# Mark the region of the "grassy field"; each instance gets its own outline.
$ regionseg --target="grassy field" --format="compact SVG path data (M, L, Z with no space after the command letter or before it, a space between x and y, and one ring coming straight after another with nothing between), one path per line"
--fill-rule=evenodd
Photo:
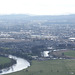
M6 75L73 75L71 74L75 75L75 60L73 59L68 59L64 60L65 59L61 60L52 60L42 61L38 61L36 60L32 61L32 65L28 68L29 69L23 70L19 72L8 74Z
M62 57L62 53L64 53L64 56L69 57L74 57L75 59L75 51L73 50L67 50L63 51L65 50L61 50L59 51L53 52L54 55Z
M75 51L73 50L69 50L65 52L64 51L64 55L68 56L75 57Z
M11 60L10 59L6 57L1 57L0 55L0 64L3 64L11 62Z

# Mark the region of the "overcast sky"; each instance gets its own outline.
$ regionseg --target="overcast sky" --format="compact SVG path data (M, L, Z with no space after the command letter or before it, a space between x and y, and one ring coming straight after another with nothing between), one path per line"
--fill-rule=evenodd
M55 15L70 14L75 14L75 0L0 0L0 14L29 14L44 15Z

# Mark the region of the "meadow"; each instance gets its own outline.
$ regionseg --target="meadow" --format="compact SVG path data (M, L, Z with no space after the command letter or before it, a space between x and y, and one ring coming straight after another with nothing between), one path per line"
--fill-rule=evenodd
M3 65L7 63L10 63L11 61L9 58L0 56L0 64Z
M59 50L61 51L57 51L53 52L53 54L60 57L65 56L66 57L75 58L75 50L67 50L63 51L65 50ZM62 55L63 52L64 55Z
M64 52L64 55L68 56L75 57L75 50L66 50L68 51Z
M64 59L60 60L62 59L57 59L55 60L47 60L43 61L35 60L32 61L32 65L28 68L21 71L9 74L5 74L8 75L73 75L71 74L75 75L75 60L73 59L65 59L67 60Z

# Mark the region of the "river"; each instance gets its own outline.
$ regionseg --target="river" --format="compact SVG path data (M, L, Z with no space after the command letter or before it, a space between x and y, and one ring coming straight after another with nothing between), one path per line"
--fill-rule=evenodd
M6 69L2 69L2 73L0 73L0 75L11 73L19 71L25 69L30 66L30 63L26 60L22 58L17 57L15 56L9 55L9 58L11 58L15 59L17 63L14 65Z
M48 53L50 52L48 51L43 51L43 56L45 57L49 57Z

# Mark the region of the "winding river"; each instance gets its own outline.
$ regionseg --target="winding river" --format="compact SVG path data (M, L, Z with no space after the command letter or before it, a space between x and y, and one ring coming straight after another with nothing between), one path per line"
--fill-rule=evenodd
M9 58L11 58L15 59L17 63L14 65L6 69L2 69L2 73L0 73L0 75L5 74L16 72L24 69L30 66L30 63L26 60L22 58L20 58L15 56L9 55Z
M11 58L15 59L17 63L14 65L8 68L4 69L1 70L2 74L1 72L0 75L7 74L19 71L25 69L30 66L30 63L26 60L22 58L17 57L12 55L9 55L9 58ZM49 55L48 56L49 51L44 51L44 57L48 57Z

